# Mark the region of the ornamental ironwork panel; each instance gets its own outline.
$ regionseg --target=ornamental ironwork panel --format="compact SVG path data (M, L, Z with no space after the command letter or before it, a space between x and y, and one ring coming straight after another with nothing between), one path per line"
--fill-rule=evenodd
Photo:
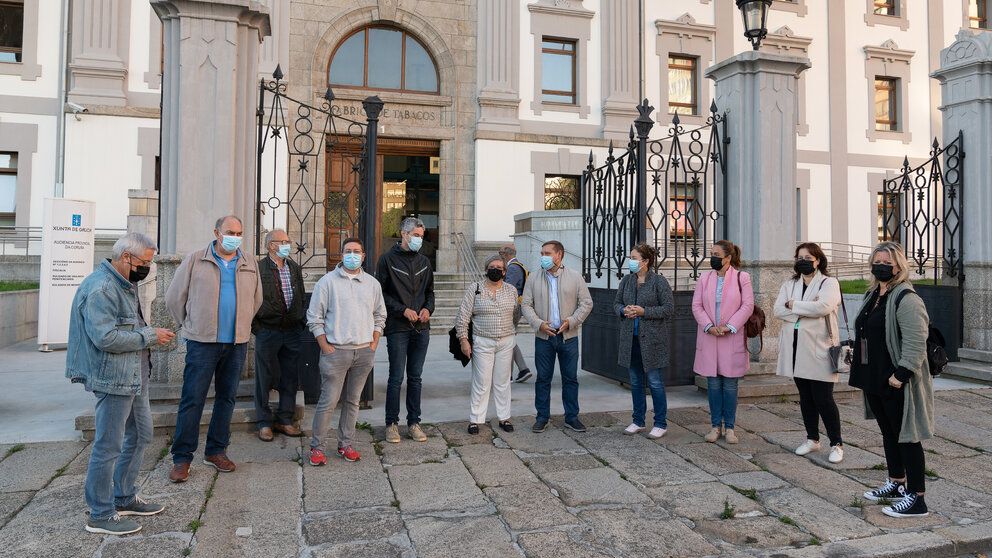
M676 291L691 290L700 274L700 267L707 262L711 244L726 235L727 165L726 157L727 133L726 115L718 114L715 103L711 104L709 116L703 126L685 129L676 113L663 138L652 140L647 139L654 124L650 114L654 110L645 99L638 107L639 115L631 128L627 145L619 153L611 141L605 162L597 167L590 151L589 163L582 176L583 244L583 274L586 281L606 277L606 287L611 288L614 278L618 282L626 272L624 263L634 245L643 241L656 247L659 255L655 270L668 278Z
M272 79L261 79L259 90L256 211L256 254L266 254L262 231L285 227L294 243L293 257L303 268L305 277L312 278L321 276L341 259L341 242L349 236L364 240L366 254L365 265L370 272L376 261L375 246L376 124L384 103L376 97L369 97L362 102L366 118L365 122L350 119L332 111L333 92L329 86L318 106L290 97L281 70L278 65Z
M964 278L962 254L963 160L964 156L962 132L955 139L943 147L934 139L928 160L916 167L911 167L907 157L899 174L891 179L884 180L881 198L882 212L880 228L884 240L894 240L902 244L907 259L913 269L909 278L915 281L924 280L937 285L944 283L946 279L956 279L960 285Z

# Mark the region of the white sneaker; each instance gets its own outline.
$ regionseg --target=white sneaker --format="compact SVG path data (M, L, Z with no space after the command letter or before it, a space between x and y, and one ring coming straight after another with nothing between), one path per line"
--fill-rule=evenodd
M843 459L843 448L839 445L837 445L832 447L828 458L829 462L834 463L840 463Z
M812 452L820 452L820 441L807 440L795 450L795 454L802 456L806 455Z
M623 435L633 435L638 433L644 430L645 428L632 423L623 431Z
M655 427L654 426L648 435L648 438L653 439L658 439L665 435L667 429Z

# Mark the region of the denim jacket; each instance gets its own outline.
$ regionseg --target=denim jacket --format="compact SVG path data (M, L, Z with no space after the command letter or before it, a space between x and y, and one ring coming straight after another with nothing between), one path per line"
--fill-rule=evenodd
M66 365L66 376L74 383L83 383L86 390L118 395L139 394L141 386L141 351L158 341L153 327L138 328L137 299L134 286L117 272L108 261L103 261L98 268L79 285L71 306Z

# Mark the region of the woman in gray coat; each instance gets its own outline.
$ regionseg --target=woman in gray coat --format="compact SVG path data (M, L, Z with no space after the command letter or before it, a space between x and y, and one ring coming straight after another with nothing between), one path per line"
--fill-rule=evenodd
M633 435L645 429L646 402L645 378L651 391L654 415L654 423L648 437L654 439L662 437L667 429L667 403L662 373L669 365L669 320L675 311L671 287L664 277L654 272L657 259L657 250L646 244L639 244L631 250L628 267L631 272L620 283L615 300L615 309L621 319L618 335L618 364L629 369L633 405L632 424L624 430L624 435Z
M881 432L889 477L882 487L865 493L864 497L869 501L898 500L895 504L882 508L883 513L893 517L916 517L929 515L924 499L925 483L925 456L921 441L932 437L934 425L933 388L926 352L929 318L922 299L914 292L908 279L909 265L899 244L892 242L882 242L874 249L871 257L873 278L855 323L856 337L849 384L863 390L866 419L876 418Z

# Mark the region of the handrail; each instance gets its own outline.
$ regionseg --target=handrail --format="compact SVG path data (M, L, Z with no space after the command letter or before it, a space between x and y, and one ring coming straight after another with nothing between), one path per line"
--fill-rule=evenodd
M451 243L455 246L458 257L458 271L481 279L484 275L482 270L478 263L474 253L463 233L459 232L451 233ZM467 283L463 277L463 286Z
M0 256L15 255L31 256L33 248L36 256L40 253L42 238L43 227L37 226L32 227L16 226L0 226ZM119 236L127 232L128 229L98 228L94 230L94 237Z

